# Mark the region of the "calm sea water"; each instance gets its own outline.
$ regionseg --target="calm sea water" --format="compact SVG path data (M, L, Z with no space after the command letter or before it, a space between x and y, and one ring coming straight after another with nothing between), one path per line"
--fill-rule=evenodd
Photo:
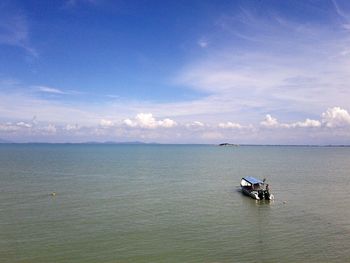
M322 147L262 147L244 146L240 147L143 145L7 145L0 145L0 262L48 263L79 262L242 262L350 262L350 148ZM259 202L242 195L237 189L242 176L268 177L270 187L276 198L274 202ZM57 196L51 196L50 192L56 192Z

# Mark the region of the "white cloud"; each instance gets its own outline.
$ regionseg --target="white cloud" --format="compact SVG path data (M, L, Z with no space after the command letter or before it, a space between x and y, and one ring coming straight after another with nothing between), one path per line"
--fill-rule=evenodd
M124 121L112 121L105 118L93 125L88 125L82 126L78 124L73 125L69 124L38 121L36 118L31 118L31 121L26 121L6 122L0 123L0 138L8 139L18 141L27 138L32 142L37 137L39 141L48 140L58 140L69 141L76 140L80 141L99 140L112 140L117 141L140 140L162 142L185 142L189 143L198 142L208 142L217 143L223 140L241 143L282 143L286 141L296 143L310 143L314 142L322 144L324 138L337 143L343 140L350 140L350 134L347 128L350 127L350 116L346 110L339 107L330 108L322 114L322 120L315 120L308 118L303 121L299 121L290 123L281 123L275 118L268 114L260 124L263 129L254 128L253 124L246 126L239 123L231 122L222 122L217 125L205 124L199 121L187 122L177 122L168 118L157 120L151 113L139 113L132 119L124 119ZM312 134L307 130L312 129ZM329 138L338 138L331 140Z
M140 113L138 114L137 114L134 120L129 119L125 119L123 122L126 126L131 127L137 127L149 129L154 129L159 127L166 128L171 128L176 126L177 124L175 121L168 118L161 120L156 120L151 113Z
M268 114L264 117L266 118L262 121L260 123L261 126L270 128L271 127L278 127L279 125L279 124L276 118L274 118L269 114Z
M67 93L59 89L45 86L37 86L36 89L37 87L38 91L47 93L60 94L67 94Z
M326 112L322 113L322 122L326 127L331 128L341 127L350 126L350 116L347 110L343 109L339 107L334 107L332 108L328 108Z
M205 124L199 121L194 121L190 123L186 123L185 126L188 128L201 128L205 126Z
M139 127L144 128L156 128L158 123L157 122L151 113L139 113L138 115L137 113L135 120L136 118L136 123L137 123Z
M26 122L20 121L19 122L13 123L12 122L0 123L0 131L5 132L11 132L23 130L27 130L33 128L35 124Z
M321 127L321 122L317 120L308 119L308 118L304 121L300 121L292 123L279 123L277 119L272 117L271 115L267 114L262 122L260 122L261 127L272 128L317 128Z
M160 127L169 128L175 127L177 124L175 121L168 118L165 119L160 121L158 121L158 124Z
M65 125L63 129L67 131L75 131L80 129L80 126L78 124L72 125L73 124L69 124Z
M105 119L101 119L100 124L100 126L106 128L113 127L114 125L113 121Z
M131 127L137 127L137 123L133 121L130 119L125 119L123 122L126 126Z
M240 129L244 128L241 124L237 123L229 122L225 122L227 123L219 123L219 125L217 125L221 128L226 129Z
M22 122L18 122L17 121L16 126L26 128L31 128L32 126L32 124L31 123L27 123L20 121Z
M305 121L301 122L297 122L290 124L281 124L281 127L290 128L317 128L321 127L321 122L317 120L307 119Z
M321 126L321 122L317 120L307 119L305 121L300 123L301 122L297 123L298 128L299 127L319 127Z

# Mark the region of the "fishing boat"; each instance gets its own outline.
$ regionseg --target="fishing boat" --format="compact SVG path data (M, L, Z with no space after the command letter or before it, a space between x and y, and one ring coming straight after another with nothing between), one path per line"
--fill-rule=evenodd
M253 198L253 199L260 200L273 200L274 196L269 192L269 185L265 183L265 179L262 181L253 177L249 176L241 178L241 184L240 182L242 193Z

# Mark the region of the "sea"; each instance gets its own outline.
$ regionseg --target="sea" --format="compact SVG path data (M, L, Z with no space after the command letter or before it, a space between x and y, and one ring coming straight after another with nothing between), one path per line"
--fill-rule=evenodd
M249 146L221 147L213 145L177 145L49 144L0 144L0 263L72 263L205 262L350 262L350 147L276 146ZM257 201L243 195L239 190L240 179L245 176L266 178L275 197L275 201Z

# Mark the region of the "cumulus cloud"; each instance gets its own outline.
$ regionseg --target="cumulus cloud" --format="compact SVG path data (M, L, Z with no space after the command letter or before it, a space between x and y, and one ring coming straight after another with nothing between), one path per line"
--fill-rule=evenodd
M281 124L281 127L292 128L316 128L321 127L321 122L317 120L307 119L305 121L301 122L297 122L290 124Z
M126 126L131 127L136 127L137 125L138 124L130 119L125 119L123 122Z
M157 122L151 113L138 113L136 117L136 123L142 128L156 128L157 124Z
M161 127L162 128L171 128L176 126L177 124L175 121L168 118L161 120L156 120L151 113L140 113L138 114L137 114L134 120L129 119L125 119L123 122L126 126L131 127L136 127L148 129L153 129Z
M32 140L37 137L40 142L44 138L49 141L53 141L60 137L65 141L77 140L81 141L86 140L146 140L161 142L189 142L187 143L199 142L203 143L210 142L218 142L223 139L237 142L252 143L282 142L286 138L297 143L312 143L309 141L302 141L306 137L319 143L323 141L316 138L327 138L332 135L332 138L342 138L335 142L349 139L350 115L347 110L337 107L327 109L321 116L319 120L307 118L303 121L289 122L280 122L269 114L265 116L264 120L260 122L261 129L259 129L259 121L255 126L251 125L244 125L237 122L222 122L218 124L210 123L204 123L199 121L187 122L176 122L170 118L158 119L150 113L139 113L134 118L114 121L106 118L102 118L94 124L87 125L81 124L72 124L42 121L38 121L35 117L27 121L21 120L10 122L0 122L0 134L2 138L20 141L24 141L25 139ZM312 128L312 133L307 131ZM175 127L175 129L166 129Z
M105 119L101 119L100 122L100 126L106 128L115 126L114 125L114 123L110 120Z
M264 117L266 118L262 121L260 123L261 126L269 128L278 127L279 125L279 124L276 118L274 118L269 114L268 114Z
M326 112L322 113L321 120L315 120L307 118L303 121L300 121L292 123L279 123L277 119L273 117L269 114L266 115L264 120L260 122L260 126L267 128L289 128L287 129L294 128L320 128L325 127L334 129L339 128L350 127L350 115L347 110L343 109L339 107L334 107L332 108L328 108ZM228 123L226 125L221 123L221 127L229 127ZM231 126L235 127L239 127L238 125L232 124Z
M322 124L329 128L343 127L348 126L350 125L350 116L347 110L343 109L339 107L335 107L331 108L328 108L326 112L322 113Z
M277 119L272 117L270 114L268 114L264 117L266 118L261 122L260 123L261 126L267 128L317 128L321 127L321 122L317 120L308 119L308 118L304 121L300 121L292 123L279 123Z
M298 127L319 127L321 126L321 122L317 120L307 119L303 122L297 122L296 125Z
M219 123L219 125L217 125L221 128L226 129L241 129L244 127L241 124L237 123L229 122L225 122L227 123Z
M156 128L157 124L157 122L151 113L139 113L141 114L137 114L136 118L136 122L138 123L141 128Z
M20 122L13 123L9 122L0 124L0 132L4 133L9 132L15 132L19 134L24 134L22 133L29 134L52 134L56 133L57 129L55 125L53 124L45 124L37 125L36 119L32 119L35 121L30 122L18 121Z
M176 122L168 118L165 119L160 121L158 121L158 125L161 127L170 128L176 126L177 124Z

